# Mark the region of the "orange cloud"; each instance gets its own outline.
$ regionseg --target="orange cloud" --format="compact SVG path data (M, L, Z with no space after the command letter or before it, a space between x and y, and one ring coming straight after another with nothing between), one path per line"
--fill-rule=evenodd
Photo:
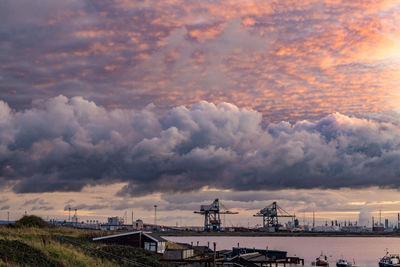
M400 18L396 12L400 5L395 1L351 1L331 0L285 1L238 0L197 2L178 0L136 2L120 0L107 4L100 1L90 8L64 8L52 13L36 25L38 31L25 38L26 31L17 34L13 33L2 49L7 58L2 66L1 99L16 99L19 95L30 94L29 87L51 94L71 94L83 91L106 106L144 105L153 102L165 108L179 104L190 104L202 99L213 102L228 101L243 107L251 107L263 112L271 120L294 120L307 117L318 117L331 112L358 113L398 108L399 91L400 33L398 26ZM16 104L31 98L24 96ZM11 95L9 88L17 92Z

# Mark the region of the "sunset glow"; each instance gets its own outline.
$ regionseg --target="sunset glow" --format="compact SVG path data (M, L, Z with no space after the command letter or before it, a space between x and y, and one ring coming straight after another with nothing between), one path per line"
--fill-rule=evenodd
M318 223L337 218L365 221L379 210L394 222L400 207L400 35L400 3L393 0L366 1L320 0L293 1L235 0L197 1L191 0L99 0L93 1L18 0L0 2L0 220L5 219L7 211L17 218L25 212L62 219L67 216L66 207L77 207L83 219L100 218L134 212L135 217L151 222L153 205L158 204L161 224L201 225L202 219L192 211L218 197L242 214L232 219L232 224L246 225L248 216L275 200L295 213L301 213L309 219L313 210L318 212ZM251 224L256 225L258 218L251 218Z

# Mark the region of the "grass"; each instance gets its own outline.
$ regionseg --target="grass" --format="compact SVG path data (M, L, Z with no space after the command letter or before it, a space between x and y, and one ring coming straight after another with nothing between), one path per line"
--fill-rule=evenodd
M62 265L60 262L47 256L46 253L39 249L30 246L20 241L16 240L0 240L0 255L2 255L2 260L7 263L15 263L23 265L32 266L58 266Z
M167 266L160 262L161 256L149 252L142 249L118 245L109 245L92 242L92 238L106 233L94 230L84 230L65 227L56 227L47 225L36 227L20 225L12 226L0 226L0 266L103 266L129 266L128 264L107 255L100 254L70 243L65 240L71 240L97 249L106 252L151 266Z
M134 259L139 262L150 266L156 266L160 265L159 259L161 258L155 256L155 254L144 250L132 250L131 247L124 246L118 245L114 245L112 246L102 246L100 249L105 252L120 256L126 258L130 259ZM124 262L118 262L121 264Z

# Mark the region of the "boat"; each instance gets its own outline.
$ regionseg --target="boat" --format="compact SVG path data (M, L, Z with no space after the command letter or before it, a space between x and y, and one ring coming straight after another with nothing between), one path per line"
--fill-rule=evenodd
M379 267L400 267L400 256L397 254L389 254L387 251L387 254L383 257L380 259L379 263Z
M353 267L353 264L344 259L340 259L336 262L336 266L339 267Z
M318 266L329 266L328 259L327 261L327 256L325 255L321 252L321 254L317 259L316 257L315 265Z

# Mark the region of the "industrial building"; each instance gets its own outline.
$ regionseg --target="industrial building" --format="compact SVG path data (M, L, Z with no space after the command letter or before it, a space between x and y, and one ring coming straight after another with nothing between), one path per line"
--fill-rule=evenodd
M135 221L134 228L134 229L139 230L143 230L144 228L144 224L142 220L138 219Z
M174 246L170 245L168 245L163 255L163 258L167 260L183 260L194 256L194 251L193 249L186 246L179 245L174 243Z
M388 218L382 218L380 210L378 221L372 216L372 225L369 220L367 225L358 225L358 221L343 220L345 221L334 220L317 225L315 221L315 211L312 211L312 224L306 223L305 216L301 225L295 215L287 212L282 208L275 201L257 212L252 216L260 217L260 223L250 228L249 220L247 227L239 226L229 226L223 225L222 215L230 215L237 214L239 212L228 210L217 197L210 205L201 205L199 210L194 211L194 213L202 215L204 219L204 224L200 226L168 226L157 223L157 205L154 205L154 224L145 223L141 219L133 220L133 211L132 214L132 222L128 225L127 220L126 211L124 217L109 217L106 223L100 223L96 220L90 220L79 222L77 218L77 209L75 209L75 213L72 217L71 208L68 209L68 220L58 221L52 220L51 224L57 224L79 228L108 230L117 231L157 231L161 232L178 231L191 231L195 232L212 231L237 232L275 232L279 231L290 232L328 232L337 233L341 232L348 233L376 232L380 233L393 232L400 232L400 214L398 214L396 223L390 222ZM225 222L225 216L223 218Z

